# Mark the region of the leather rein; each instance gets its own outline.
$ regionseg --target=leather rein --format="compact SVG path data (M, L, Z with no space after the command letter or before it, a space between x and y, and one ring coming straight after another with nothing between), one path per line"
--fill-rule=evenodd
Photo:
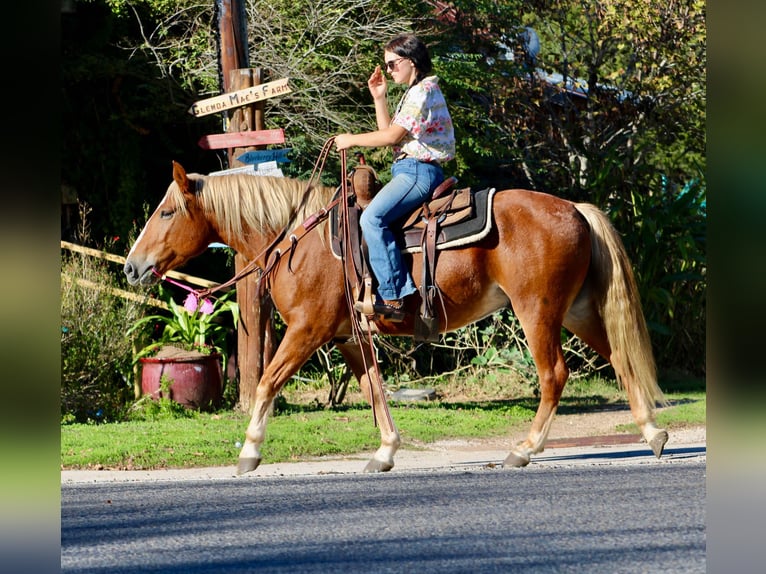
M288 227L283 228L266 248L257 256L251 260L231 278L225 282L214 287L192 291L200 300L217 291L227 288L253 272L259 272L258 283L258 292L262 293L264 289L263 280L267 279L285 253L289 253L288 269L292 271L290 263L298 242L326 218L336 205L341 204L345 256L351 256L351 247L348 209L349 205L349 189L347 171L346 151L340 151L341 162L341 194L326 206L310 216L288 235ZM386 400L382 377L378 365L371 329L363 329L359 317L354 308L354 287L352 283L344 263L345 295L351 321L353 338L359 345L365 372L373 374L370 383L370 393L378 393L382 401ZM316 177L318 182L335 138L331 137L324 144L307 184L304 194L308 194ZM395 425L389 411L385 409L389 429ZM378 424L374 407L374 401L371 401L374 425ZM262 259L266 263L262 269L258 264ZM365 353L365 344L370 352ZM372 365L368 364L371 359Z
M259 272L259 283L268 276L285 253L289 253L288 267L292 259L293 253L299 241L309 232L326 218L334 207L340 203L342 197L338 197L329 204L308 218L288 235L288 226L284 227L264 250L251 260L231 278L225 282L214 287L196 290L197 296L201 298L228 287L254 272ZM325 142L306 186L305 195L310 191L315 178L318 182L335 138L331 137ZM341 154L343 172L345 173L345 150ZM342 187L347 188L346 178L343 178ZM259 263L262 259L265 263L262 268ZM347 191L343 193L343 197L347 195Z

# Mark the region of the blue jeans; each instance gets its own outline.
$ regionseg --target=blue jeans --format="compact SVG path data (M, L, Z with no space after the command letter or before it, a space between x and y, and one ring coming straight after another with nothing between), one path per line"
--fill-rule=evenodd
M443 170L439 165L420 162L411 158L406 158L394 163L392 167L392 180L379 191L362 213L360 220L363 236L368 248L369 263L378 285L377 290L380 297L386 300L397 300L414 293L417 289L403 260L401 252L391 228L392 224L405 217L426 201L432 192L444 179Z

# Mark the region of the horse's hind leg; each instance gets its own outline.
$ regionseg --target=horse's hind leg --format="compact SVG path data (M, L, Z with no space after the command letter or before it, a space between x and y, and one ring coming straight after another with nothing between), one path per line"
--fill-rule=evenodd
M646 369L631 369L628 362L632 358L634 362L651 363L651 357L645 345L636 345L631 349L626 346L622 352L616 351L610 346L605 326L599 314L590 303L585 289L580 295L566 315L563 325L600 355L610 362L627 394L632 416L639 427L644 438L657 458L661 457L665 445L668 440L668 434L666 430L658 428L655 423L654 407L656 392L656 377L651 370L649 375L644 374L643 378L638 378L634 372L644 373ZM628 356L629 352L634 354L633 358Z
M530 462L530 456L542 451L558 406L560 398L569 374L560 343L560 330L552 326L539 323L528 326L524 326L524 320L517 314L526 334L531 353L537 368L539 379L541 398L527 438L512 448L503 465L509 467L524 467Z
M365 397L372 406L375 418L380 429L381 437L381 445L365 468L365 472L383 472L391 470L394 466L394 456L400 445L400 437L389 411L387 400L381 389L374 384L376 374L374 370L376 366L373 358L368 348L364 347L364 354L357 343L348 343L340 344L336 343L336 345L359 382Z

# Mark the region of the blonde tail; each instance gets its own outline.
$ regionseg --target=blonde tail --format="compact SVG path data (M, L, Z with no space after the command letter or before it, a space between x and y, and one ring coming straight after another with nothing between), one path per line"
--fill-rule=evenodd
M592 258L591 266L597 292L599 296L599 311L603 320L612 352L611 361L620 383L628 394L632 404L636 401L634 412L652 413L657 403L664 406L668 403L657 383L656 368L649 335L631 263L620 237L608 218L602 211L592 204L580 203L575 207L584 216L591 228ZM636 421L640 424L648 421Z

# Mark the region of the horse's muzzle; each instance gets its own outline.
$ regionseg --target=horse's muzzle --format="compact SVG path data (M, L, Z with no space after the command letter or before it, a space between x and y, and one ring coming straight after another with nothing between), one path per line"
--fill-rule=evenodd
M126 276L128 283L133 286L140 284L149 285L155 283L158 279L153 272L152 266L148 266L143 270L139 269L132 261L126 261L123 270Z

